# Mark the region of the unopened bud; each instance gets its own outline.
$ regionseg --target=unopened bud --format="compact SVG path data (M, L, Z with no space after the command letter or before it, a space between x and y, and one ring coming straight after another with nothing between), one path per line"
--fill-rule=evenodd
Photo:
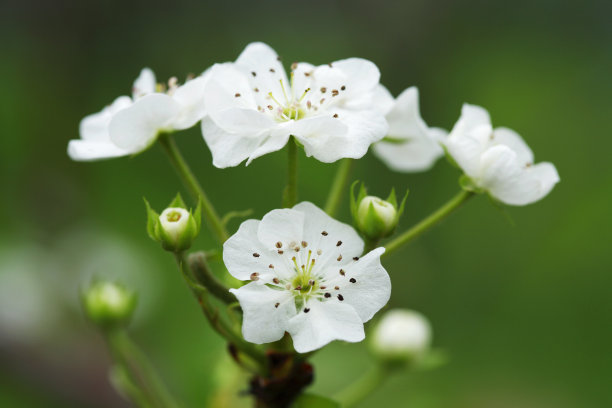
M431 340L431 328L429 323L425 317L414 311L403 309L396 309L390 311L385 314L375 328L371 343L372 351L381 359L387 361L415 361L420 359L425 355L429 348Z
M182 199L178 194L171 204L159 215L154 211L150 207L146 199L148 221L147 228L150 237L155 240L161 243L163 248L172 252L180 252L189 248L199 233L201 221L200 211L200 203L193 214L187 210Z
M399 206L393 188L386 201L376 196L367 195L366 190L362 183L357 197L354 196L354 188L356 184L355 182L351 188L351 211L356 229L368 240L374 243L392 234L396 227L403 212L404 206L408 193L406 195Z
M89 319L96 324L104 328L110 328L124 325L130 318L134 310L136 303L136 295L124 287L116 283L104 281L99 281L92 284L85 292L82 297L83 306Z

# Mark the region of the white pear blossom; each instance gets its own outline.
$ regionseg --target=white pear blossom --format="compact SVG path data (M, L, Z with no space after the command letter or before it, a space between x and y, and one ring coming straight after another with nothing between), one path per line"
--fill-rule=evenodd
M431 340L431 327L427 319L419 313L411 310L401 309L395 309L385 313L380 321L375 328L372 339L372 346L375 353L381 357L393 359L400 358L413 358L422 356L428 350Z
M293 135L304 148L306 154L324 162L333 162L342 158L360 158L366 153L370 145L385 136L388 127L383 114L375 108L374 94L378 86L380 74L375 64L363 59L351 58L320 66L303 63L292 63L289 79L275 51L264 43L253 43L248 45L235 62L215 65L205 89L205 104L209 115L202 123L203 136L213 154L213 164L221 168L236 166L246 159L248 164L255 158L282 148Z
M475 188L488 192L494 198L508 205L526 205L539 200L548 194L560 179L555 166L548 162L534 164L534 155L521 136L512 130L504 127L493 128L488 112L482 107L464 104L461 116L444 143L449 154L463 171Z
M334 340L357 342L365 338L363 323L371 319L375 313L385 305L389 299L391 287L389 276L380 263L380 257L385 248L377 248L362 257L364 243L353 228L337 221L309 202L301 202L291 209L274 210L265 215L262 220L246 220L235 234L224 243L223 260L230 274L240 280L251 280L248 284L238 289L231 289L239 301L244 313L242 332L247 341L259 344L280 340L287 331L292 337L295 350L302 353L317 349Z
M418 90L415 86L405 90L394 100L391 94L384 86L380 85L376 96L377 104L384 112L389 125L388 136L373 146L373 151L390 169L400 172L416 172L428 170L443 153L440 143L447 135L447 131L439 128L428 127L420 115Z
M138 153L149 147L156 139L160 132L169 132L192 127L205 115L203 93L208 73L187 81L183 86L178 86L176 78L170 78L166 91L164 86L157 84L154 73L148 68L144 68L134 83L131 96L120 96L110 105L99 112L85 117L80 124L80 139L69 141L68 154L75 161L89 161L119 157Z

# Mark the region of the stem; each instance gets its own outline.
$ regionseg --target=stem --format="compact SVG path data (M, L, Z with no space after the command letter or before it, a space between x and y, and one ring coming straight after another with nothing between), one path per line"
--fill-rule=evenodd
M225 242L229 236L220 218L215 210L213 205L209 199L185 160L174 140L170 134L163 134L159 136L160 144L166 153L170 161L185 185L193 197L201 199L202 205L202 211L206 222L209 228L216 236L218 241L221 243Z
M218 311L212 303L209 294L209 290L203 286L197 284L192 281L190 274L194 269L207 269L206 263L200 263L201 258L197 256L189 258L190 263L185 262L182 255L176 255L177 263L185 280L193 294L197 299L204 314L215 331L236 347L239 350L257 362L261 367L265 367L266 362L266 358L264 354L252 344L245 341L240 334L235 331L231 324L221 317Z
M368 371L361 377L336 394L333 398L334 400L338 401L343 408L349 408L359 403L372 393L375 389L379 387L388 376L388 372L381 365L377 365Z
M288 208L292 207L296 204L298 199L297 184L297 160L298 148L295 141L292 137L287 144L288 160L288 178L287 185L284 191L283 198L283 207Z
M383 256L387 256L414 239L443 220L466 201L470 198L475 195L475 193L462 190L450 200L437 210L414 226L397 237L386 245L385 246L386 250Z
M169 392L161 379L157 374L155 369L147 358L137 346L133 343L124 330L115 330L106 333L106 339L116 364L122 370L130 377L130 385L136 387L142 396L137 403L138 406L144 407L177 408L178 405Z
M325 207L325 212L332 217L334 217L339 207L340 203L345 191L354 160L346 158L340 161L338 168L331 187Z
M227 304L231 304L236 302L235 296L229 292L229 288L224 285L211 271L206 262L204 253L200 251L189 255L187 263L190 265L193 276L197 282L201 283L210 293L218 299Z

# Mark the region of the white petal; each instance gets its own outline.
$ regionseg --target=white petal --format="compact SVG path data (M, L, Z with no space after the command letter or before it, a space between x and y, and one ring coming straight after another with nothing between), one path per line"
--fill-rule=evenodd
M491 121L490 116L487 110L482 107L465 103L462 107L461 118L460 116L461 125L467 130L472 129L481 125L491 125Z
M532 151L519 134L512 130L504 127L499 127L494 129L493 138L490 143L490 146L505 145L512 149L517 155L518 161L524 164L533 164L534 159Z
M121 148L125 149L132 152L138 152L143 150L150 146L155 140L160 131L171 130L172 121L180 111L180 105L169 96L162 94L150 94L139 99L130 107L122 110L115 114L110 123L109 129L110 137L114 144Z
M373 145L373 151L390 169L400 172L416 172L425 171L431 168L443 152L439 144L430 139L418 139L408 141L400 144L381 141Z
M305 221L303 234L303 238L308 244L309 248L323 251L317 257L317 268L330 264L336 266L341 266L351 262L354 257L358 257L363 253L364 243L355 230L350 225L342 223L334 219L310 202L302 202L293 207L293 209L303 213ZM333 273L338 273L335 269ZM341 254L342 258L338 261Z
M242 332L245 339L250 342L258 344L272 342L282 338L288 326L289 319L296 314L295 304L291 293L287 291L274 290L264 285L258 285L254 283L250 283L238 289L229 289L237 297L243 311L243 317Z
M316 300L310 300L305 306L310 309L307 314L302 310L289 320L288 330L292 337L295 350L300 353L306 353L320 348L334 340L342 340L350 342L357 342L362 341L365 337L362 321L357 313L350 305L342 303L336 300L331 300L323 302Z
M143 68L140 73L138 77L134 82L132 92L134 100L144 96L155 92L156 84L156 80L155 75L151 69L147 68Z
M317 116L289 122L281 129L279 129L275 132L283 132L287 135L294 135L304 147L305 152L308 157L314 156L320 160L325 154L326 150L330 148L334 138L344 138L348 131L348 127L345 124L329 115L330 116Z
M382 139L388 132L388 124L384 117L378 113L372 110L356 111L342 109L336 111L339 116L338 119L348 127L347 133L341 137L337 137L330 141L329 147L324 151L320 151L312 155L323 162L332 162L342 158L352 158L357 159L363 157L367 152L370 145Z
M303 239L305 216L302 212L291 209L277 209L271 211L264 216L259 224L257 236L259 240L268 248L275 248L276 242L281 242L284 247L294 247L300 244Z
M392 95L384 85L380 84L375 88L373 95L373 104L374 108L384 115L385 115L394 107L395 101Z
M283 91L281 85L281 80L285 88L285 92L288 92L290 84L288 80L283 66L278 57L278 55L272 48L265 44L260 42L256 42L248 45L235 62L236 67L242 71L249 78L251 86L260 89L260 93L264 98L270 91L279 101L283 96ZM252 73L255 73L254 77Z
M330 287L338 285L340 289L337 292L343 296L343 302L353 307L364 323L372 318L376 312L386 305L390 297L391 291L391 284L390 279L386 271L380 262L380 257L384 252L385 248L377 248L364 256L357 261L343 267L346 275L343 276L337 273L334 274L335 278L325 283ZM349 279L355 279L354 283Z
M354 98L359 96L366 92L374 91L379 84L380 72L377 66L370 61L359 58L351 58L333 62L331 66L323 65L317 67L315 73L315 79L320 86L325 86L329 89L336 89L340 90L343 85L346 89L339 95L349 98Z
M258 149L266 141L266 136L265 132L241 133L228 132L217 125L209 115L202 120L202 132L204 139L212 154L213 158L213 165L219 168L224 168L236 166L246 159Z
M246 165L249 165L254 159L262 156L268 153L280 150L286 145L289 139L289 135L283 133L279 134L273 131L270 136L264 138L260 145L250 154L248 159Z
M230 274L234 277L240 280L250 280L253 273L257 273L259 278L258 283L265 283L270 282L278 271L273 271L269 266L277 261L276 252L271 249L275 246L267 246L261 243L258 238L257 233L261 221L252 219L243 222L236 233L229 238L223 245L223 261Z
M97 113L89 115L82 119L79 128L80 136L83 140L98 141L108 141L109 139L108 127L111 119L118 111L128 107L132 104L132 100L127 96L120 96L113 101L113 103Z
M216 64L211 68L209 76L204 87L204 101L207 112L212 115L217 112L232 108L237 108L257 110L257 103L254 96L254 88L249 82L247 75L241 71L233 63L225 63L223 64ZM225 124L216 120L219 125L222 126Z
M505 145L499 145L488 150L482 157L483 167L482 185L494 197L504 203L511 205L527 205L539 200L548 194L559 180L558 174L555 167L550 163L542 163L527 167L517 160L517 156L515 152Z
M480 125L472 129L468 132L464 132L463 126L460 119L444 142L448 152L466 174L474 178L479 177L481 155L483 154L487 147L489 138L493 131L491 125Z
M74 140L71 140L68 145L68 154L71 159L77 161L92 161L118 157L128 155L131 153L119 148L109 141Z
M173 127L178 130L190 128L203 118L206 113L204 98L204 91L209 75L205 74L201 76L188 81L183 85L177 88L172 95L173 99L181 104L181 109L179 115L173 120Z

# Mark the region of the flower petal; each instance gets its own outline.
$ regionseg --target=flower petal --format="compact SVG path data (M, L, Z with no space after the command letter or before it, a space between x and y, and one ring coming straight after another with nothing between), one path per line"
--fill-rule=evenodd
M173 126L176 130L190 128L203 118L206 113L204 98L204 92L206 84L210 76L210 69L203 74L203 75L188 81L184 84L176 89L171 97L181 105L181 109L179 115L174 119Z
M245 339L250 342L258 344L272 342L281 339L287 329L289 320L296 314L295 304L291 293L287 291L274 290L264 285L258 285L254 283L250 283L238 289L229 289L237 298L243 311L243 317L242 332Z
M278 241L285 247L283 248L299 246L303 238L305 215L301 212L294 209L277 209L271 211L264 216L261 221L258 228L257 236L260 242L267 248L274 249Z
M287 79L285 70L276 52L269 46L260 42L255 42L248 45L235 62L235 67L249 78L249 82L252 88L258 88L262 98L267 96L270 91L277 99L284 98L283 86L288 93L290 84Z
M260 224L259 220L250 219L242 223L237 232L226 241L223 246L223 261L229 273L234 277L240 280L250 280L253 273L257 273L259 278L258 283L266 283L270 282L278 271L272 271L268 266L275 263L277 254L272 250L273 246L266 246L259 241L257 233Z
M147 68L143 68L140 73L137 79L134 81L132 91L133 99L136 100L144 96L155 92L156 86L156 79L155 75L151 69Z
M222 64L216 64L210 69L210 73L204 88L204 103L209 114L213 115L217 112L232 108L237 108L257 110L257 103L255 98L253 89L246 75L241 71L232 63L226 63ZM215 117L217 123L222 127L226 124L221 122Z
M385 252L385 248L377 248L362 257L357 261L343 267L345 275L334 274L334 278L326 283L330 286L337 286L341 289L337 290L343 297L343 302L353 307L361 318L363 322L369 321L380 309L386 305L390 297L391 291L391 281L386 271L380 262L380 256Z
M306 221L304 227L303 238L308 244L309 248L316 250L321 250L321 254L317 258L317 269L326 265L331 264L335 266L341 266L351 262L353 258L361 255L364 247L364 243L355 230L350 225L342 223L334 219L310 202L302 202L293 207L293 209L302 213ZM338 273L335 268L333 274Z
M172 121L180 113L180 105L169 96L162 94L150 94L139 99L130 107L117 112L112 119L109 126L110 137L115 145L131 152L138 152L143 150L150 146L155 140L160 131L172 130Z
M392 95L384 85L380 84L375 88L373 95L373 104L375 109L376 109L384 115L385 115L394 107L395 101Z
M342 303L336 300L321 302L317 300L310 300L305 306L310 310L306 313L302 310L288 321L288 330L292 337L295 350L300 353L306 353L322 347L334 340L342 340L350 342L359 342L365 338L363 324L358 314L350 305Z
M488 146L505 145L512 149L517 155L517 160L523 164L533 164L534 158L532 151L519 134L512 130L504 127L499 127L494 129L493 138Z
M79 128L80 136L83 140L98 141L106 141L110 140L109 136L108 127L111 119L117 112L128 107L132 104L132 100L127 96L120 96L113 101L112 104L106 107L102 110L100 112L89 115L82 119Z
M68 154L71 159L77 161L93 161L119 157L129 155L131 153L116 146L110 141L100 141L80 140L71 140L68 145Z

